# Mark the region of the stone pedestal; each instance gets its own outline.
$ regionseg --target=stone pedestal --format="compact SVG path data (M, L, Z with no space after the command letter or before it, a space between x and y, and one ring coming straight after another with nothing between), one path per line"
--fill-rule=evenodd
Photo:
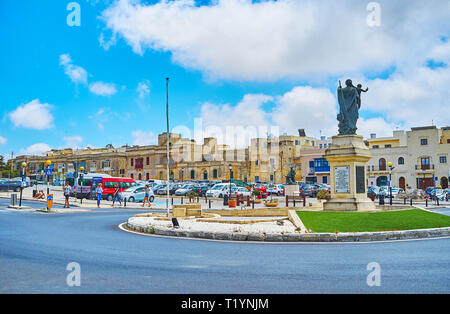
M296 184L292 184L294 185L285 185L285 195L290 196L299 196L299 186Z
M376 210L375 204L367 197L366 168L367 161L371 158L369 149L365 144L362 136L354 135L345 135L341 136L333 136L332 143L325 153L325 157L330 165L330 173L331 199L323 204L324 211L372 211Z

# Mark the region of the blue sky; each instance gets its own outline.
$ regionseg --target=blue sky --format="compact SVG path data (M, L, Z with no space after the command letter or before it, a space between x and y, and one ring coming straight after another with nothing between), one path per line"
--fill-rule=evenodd
M352 77L379 90L367 94L367 107L360 113L366 124L361 130L374 126L377 132L388 135L396 126L409 127L409 121L414 124L420 123L420 112L414 117L401 117L401 113L389 112L379 102L400 103L415 110L423 99L409 99L403 95L387 98L392 84L422 85L422 81L408 81L424 67L437 77L448 79L447 66L448 22L443 22L423 31L435 37L407 57L407 40L394 49L392 58L386 58L375 53L360 57L355 51L355 66L339 65L339 61L329 61L326 69L307 67L316 61L312 59L296 72L290 70L289 64L279 60L292 58L279 48L270 55L280 54L280 58L265 58L264 53L270 53L272 42L290 34L266 35L249 48L239 47L244 41L236 41L236 47L220 46L227 37L224 28L233 26L212 25L197 8L205 4L216 7L214 14L220 15L224 11L224 20L228 18L227 8L215 2L198 1L194 4L176 8L169 3L155 12L159 14L165 10L174 16L167 27L173 33L152 32L161 25L148 19L137 27L123 30L130 22L125 21L125 26L113 19L122 9L115 1L77 1L81 9L81 27L68 27L66 20L69 13L65 8L70 1L38 0L21 1L3 0L0 4L0 37L2 45L0 63L0 105L2 117L0 124L0 151L2 155L33 152L27 149L36 144L44 144L52 148L61 148L69 145L102 147L109 143L116 145L154 142L152 135L165 131L165 78L170 77L171 126L184 125L192 129L195 117L209 117L205 103L220 113L237 120L243 115L247 118L239 123L280 124L283 131L291 132L306 126L307 133L318 136L320 129L324 135L332 136L336 105L327 94L334 96L337 80ZM21 107L36 100L51 117L48 128L19 123L10 115ZM62 55L70 56L70 66L83 68L87 75L87 81L83 83L73 81L60 61ZM94 82L113 84L115 92L108 96L96 94L89 89ZM159 1L124 2L123 7L134 8L136 14L147 7L152 9ZM224 37L221 42L202 42L201 36L189 36L196 30L203 33L212 32ZM313 112L306 106L302 116L305 99L315 96L303 87L310 87L325 104L318 102ZM248 106L244 101L243 107L250 108L250 112L235 111L246 95L264 95ZM261 4L248 2L244 7L251 16L265 9ZM284 130L282 111L288 113L289 109L298 115L298 122L287 122ZM177 18L182 19L189 31L178 38ZM105 40L116 39L108 49L99 42L102 35ZM449 123L449 119L438 114L434 120L441 124ZM311 115L322 112L318 117L323 122L310 124ZM387 23L399 18L390 11L385 14ZM438 90L432 101L439 104L444 96ZM146 86L146 92L140 96L137 88L140 83ZM103 17L105 10L113 8L108 20ZM138 138L137 131L147 135L148 141ZM259 120L249 121L255 112L261 115ZM280 2L267 1L277 10ZM133 44L140 44L142 52L135 51ZM190 22L191 13L197 14L196 21ZM330 48L330 60L336 53L336 49ZM212 26L197 30L201 23ZM237 55L235 60L227 60L230 54ZM236 13L243 4L236 1ZM367 13L363 4L361 20ZM224 57L213 59L219 53L224 53ZM389 33L382 25L379 32ZM282 24L273 28L285 29ZM300 52L297 64L303 58ZM278 14L285 14L281 7ZM214 123L221 123L221 116ZM307 51L309 57L315 52ZM262 42L264 49L257 47Z

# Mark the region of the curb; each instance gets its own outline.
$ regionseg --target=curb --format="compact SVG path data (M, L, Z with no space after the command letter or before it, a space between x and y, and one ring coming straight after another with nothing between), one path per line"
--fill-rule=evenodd
M144 227L127 222L123 224L130 229L138 232L161 236L191 238L214 240L237 241L285 242L372 242L383 241L420 239L450 237L450 227L399 231L371 232L349 233L309 233L303 234L299 233L277 234L251 233L237 233L215 232L210 232L183 230L172 228L166 228L155 226L148 226Z

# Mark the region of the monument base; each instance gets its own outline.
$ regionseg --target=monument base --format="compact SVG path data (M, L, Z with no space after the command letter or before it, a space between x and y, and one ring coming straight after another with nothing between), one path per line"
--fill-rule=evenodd
M325 156L330 165L330 171L331 199L323 204L324 211L373 211L377 210L375 204L367 197L366 182L366 163L371 158L369 149L365 144L362 136L354 135L345 135L341 136L333 136L332 143L326 151Z
M299 196L300 194L299 190L299 186L296 184L292 184L294 185L285 185L285 195L290 196Z

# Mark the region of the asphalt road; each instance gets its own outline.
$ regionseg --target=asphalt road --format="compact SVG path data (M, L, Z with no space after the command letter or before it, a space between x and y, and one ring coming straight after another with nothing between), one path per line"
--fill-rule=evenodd
M324 293L450 293L450 239L442 239L396 242L356 244L292 244L236 243L164 238L138 235L121 231L117 226L138 211L118 209L101 210L85 213L50 214L34 212L22 212L5 209L8 200L0 200L0 293ZM70 271L65 269L70 262L78 262L81 268L81 287L70 287L65 283ZM372 262L378 262L381 268L381 286L370 287L365 283L370 271L365 268Z

